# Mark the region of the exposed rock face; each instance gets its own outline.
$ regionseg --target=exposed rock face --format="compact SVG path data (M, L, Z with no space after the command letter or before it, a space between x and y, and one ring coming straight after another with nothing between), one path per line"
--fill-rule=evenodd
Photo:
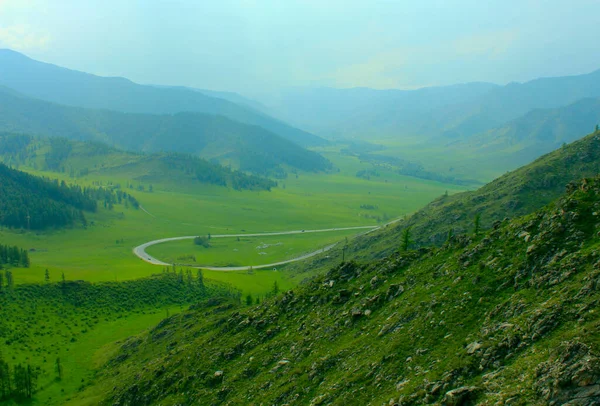
M583 406L600 405L600 358L591 352L590 348L586 345L576 341L570 341L562 344L553 355L550 360L539 365L536 370L536 377L535 388L541 397L551 405L560 405L565 404Z
M468 387L461 387L447 392L442 400L442 404L446 406L466 406L474 404L475 398L478 391L477 387L470 386Z

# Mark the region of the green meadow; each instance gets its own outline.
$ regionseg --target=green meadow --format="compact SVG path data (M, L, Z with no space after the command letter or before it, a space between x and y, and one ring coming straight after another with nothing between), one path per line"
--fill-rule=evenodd
M68 280L104 281L127 280L148 276L161 271L160 267L148 264L133 255L133 247L155 239L193 235L257 233L307 229L318 229L375 225L380 225L414 211L441 194L461 191L461 187L399 175L391 170L379 169L379 175L368 180L356 177L356 172L373 166L354 157L341 155L335 148L319 151L334 163L336 170L331 173L291 173L270 191L239 191L222 187L155 176L141 176L140 168L124 169L118 172L111 170L111 154L85 177L72 177L67 173L42 172L26 166L19 167L31 173L82 185L120 185L137 198L144 209L136 210L116 204L112 210L100 207L97 213L88 214L89 227L39 232L0 230L0 239L30 250L31 268L14 270L15 283L42 282L47 268L53 280L58 281L63 272ZM297 237L288 236L272 240L284 244L277 249L254 252L261 239L244 242L238 247L232 247L237 241L214 241L215 247L196 257L198 263L215 265L229 263L249 265L286 259L309 252L364 231L357 230L352 232L318 233ZM260 282L262 273L257 273L252 277L258 281L251 284L244 278L218 276L248 293L264 294L272 285L273 277L265 278L265 284ZM196 253L190 240L181 245L163 244L151 247L149 252L155 252L158 258L167 259ZM207 272L207 277L213 277L217 272ZM115 160L123 159L116 155Z
M154 245L147 248L146 252L156 258L169 263L186 264L197 266L233 267L238 266L255 266L289 260L313 252L317 248L322 248L354 235L362 230L339 231L273 236L210 238L208 247L196 245L192 239L168 242Z

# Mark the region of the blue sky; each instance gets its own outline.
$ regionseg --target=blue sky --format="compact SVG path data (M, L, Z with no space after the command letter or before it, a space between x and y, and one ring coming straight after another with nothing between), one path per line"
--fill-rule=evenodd
M504 83L529 80L538 77L586 73L600 68L600 0L477 0L445 1L261 0L181 0L177 1L143 0L0 0L0 47L14 49L40 60L101 75L127 77L139 83L172 84L233 91L254 95L289 86L313 86L395 88L408 89L473 81Z

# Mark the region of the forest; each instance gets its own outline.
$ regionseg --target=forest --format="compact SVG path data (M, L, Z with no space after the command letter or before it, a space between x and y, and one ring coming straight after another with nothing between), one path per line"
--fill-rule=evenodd
M124 199L136 209L139 205L135 198L125 192L102 188L82 187L75 185L68 185L63 181L45 179L12 169L5 165L0 163L0 224L10 228L19 228L31 230L40 230L53 227L57 228L81 224L87 227L87 221L83 211L93 212L97 211L97 200L103 201L105 206L110 209L116 203L121 203Z

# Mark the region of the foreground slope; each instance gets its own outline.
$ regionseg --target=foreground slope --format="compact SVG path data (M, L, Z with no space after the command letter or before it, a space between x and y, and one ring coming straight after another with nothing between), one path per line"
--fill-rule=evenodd
M253 109L227 100L221 97L215 97L190 89L139 85L124 78L102 77L80 72L33 60L24 55L8 49L0 49L0 84L32 97L65 105L99 109L108 109L131 113L172 114L183 112L197 112L214 115L221 115L242 123L260 126L286 139L303 146L323 145L327 142L319 137L288 125Z
M103 404L137 405L206 404L397 404L404 405L440 402L453 405L482 404L558 404L591 405L600 403L600 316L593 310L599 300L600 268L600 177L569 184L565 196L531 215L497 224L489 233L477 237L457 236L442 247L403 252L369 264L344 263L297 289L255 307L230 309L231 303L196 306L183 314L171 317L147 333L123 343L118 355L106 364L95 385L81 396L103 393Z
M327 160L315 152L309 151L260 127L241 124L225 117L198 113L179 113L171 115L132 114L103 110L96 110L65 106L34 99L20 95L10 89L0 88L0 130L27 133L46 136L58 136L78 140L88 140L104 142L119 147L135 151L152 152L167 151L188 153L233 164L241 169L260 173L272 171L281 165L285 165L307 171L318 171L328 169L331 165Z

